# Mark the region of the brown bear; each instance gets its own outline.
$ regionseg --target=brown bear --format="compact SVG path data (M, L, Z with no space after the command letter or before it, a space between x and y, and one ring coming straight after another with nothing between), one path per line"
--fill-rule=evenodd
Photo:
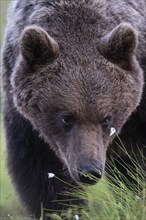
M3 49L3 88L5 97L4 106L4 120L6 135L9 171L23 205L29 213L39 219L42 203L44 208L51 210L59 210L65 207L56 200L68 199L63 193L68 185L76 187L86 184L94 184L96 180L101 178L105 168L106 159L112 154L116 162L118 169L127 175L120 164L117 156L112 153L112 149L127 162L127 158L119 151L119 147L114 143L114 138L119 134L129 154L135 151L138 155L137 144L146 153L144 146L146 142L146 89L144 82L146 67L146 61L145 44L146 40L145 19L145 0L116 0L72 0L14 0L10 5ZM144 164L138 154L140 167L145 170ZM90 173L94 178L88 178ZM70 200L70 205L76 201Z

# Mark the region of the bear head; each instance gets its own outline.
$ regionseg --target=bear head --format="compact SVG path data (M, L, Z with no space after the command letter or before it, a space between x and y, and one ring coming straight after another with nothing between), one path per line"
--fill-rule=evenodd
M99 179L103 173L105 165L107 148L112 141L115 135L119 133L123 125L131 114L136 108L140 102L143 86L143 73L136 59L136 51L138 39L136 30L129 23L121 23L99 39L97 39L97 44L90 42L90 46L84 39L78 46L74 43L66 41L63 45L56 40L44 29L38 26L34 25L25 28L20 37L20 54L13 72L11 79L13 98L17 111L30 121L34 129L38 130L41 137L48 143L48 147L51 147L57 156L68 169L71 176L76 182L89 183L94 183L93 178L88 178L88 172Z

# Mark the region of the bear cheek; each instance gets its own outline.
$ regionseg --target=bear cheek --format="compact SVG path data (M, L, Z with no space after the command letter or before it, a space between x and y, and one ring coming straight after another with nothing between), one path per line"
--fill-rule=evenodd
M13 101L15 106L19 113L23 115L24 117L28 119L31 118L31 114L29 114L30 109L29 111L27 100L26 102L23 97L19 94L14 93L13 96Z

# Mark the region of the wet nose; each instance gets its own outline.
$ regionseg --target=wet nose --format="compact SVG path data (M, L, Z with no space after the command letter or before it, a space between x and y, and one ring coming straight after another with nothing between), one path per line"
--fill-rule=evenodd
M89 166L87 167L88 166L80 168L79 175L80 182L82 182L82 183L91 185L96 184L99 179L101 179L102 175L102 173L101 169L97 168L94 168Z

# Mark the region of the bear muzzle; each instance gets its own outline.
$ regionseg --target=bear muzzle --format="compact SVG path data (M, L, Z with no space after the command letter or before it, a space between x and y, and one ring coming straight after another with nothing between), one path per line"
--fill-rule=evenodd
M78 171L79 177L79 181L84 184L93 185L97 183L102 177L103 172L101 168L96 166L94 166L90 164L87 164L87 162L84 166L84 164L80 166L79 170Z

